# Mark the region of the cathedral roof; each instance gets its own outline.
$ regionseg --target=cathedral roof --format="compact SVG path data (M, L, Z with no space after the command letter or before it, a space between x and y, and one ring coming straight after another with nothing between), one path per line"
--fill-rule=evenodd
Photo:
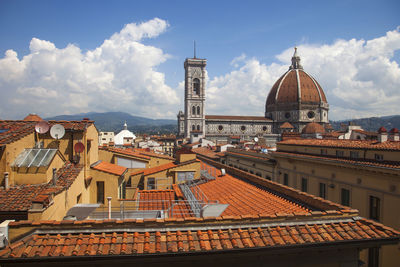
M319 84L312 76L305 72L300 64L300 58L297 54L297 48L295 48L295 53L292 58L292 64L287 72L280 77L275 83L271 89L267 99L266 105L293 103L299 103L297 102L308 103L314 103L318 104L321 102L327 103L326 97L323 90Z
M24 121L42 121L42 118L36 114L32 113L30 114L24 118Z
M309 122L304 128L303 127L302 134L312 134L321 133L325 133L325 129L324 128L321 124L313 122Z

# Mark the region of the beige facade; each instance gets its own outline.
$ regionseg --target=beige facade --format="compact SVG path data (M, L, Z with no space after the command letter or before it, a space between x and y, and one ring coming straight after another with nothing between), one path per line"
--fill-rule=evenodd
M278 143L276 152L272 152L267 155L258 152L235 149L228 150L226 157L227 165L252 173L265 178L271 173L272 180L291 187L359 210L361 216L375 220L396 229L400 229L400 214L397 209L400 204L400 151L398 142L387 141L380 144L375 141L325 140L289 140ZM379 257L380 266L396 266L400 258L400 246L386 246L380 250ZM363 261L368 262L368 251L364 250L361 254Z

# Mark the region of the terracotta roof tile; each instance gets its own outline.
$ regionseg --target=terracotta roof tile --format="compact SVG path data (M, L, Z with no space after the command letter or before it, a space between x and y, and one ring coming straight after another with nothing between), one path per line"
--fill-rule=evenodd
M280 124L280 128L283 129L294 129L293 125L288 122L284 122L281 126Z
M96 170L112 174L120 176L124 174L127 170L127 168L114 164L103 161L101 161L92 165L91 168Z
M275 152L271 152L275 155L283 155L297 157L312 159L318 159L329 160L333 162L337 162L354 165L362 165L376 167L378 167L400 169L400 162L390 161L380 161L372 160L354 159L340 158L333 156L322 156L309 154L299 153L287 152L281 151L277 151Z
M206 147L198 147L200 148L196 148L192 149L193 152L197 154L199 154L212 159L218 159L221 157L216 152Z
M37 122L42 121L42 118L36 114L30 114L24 118L24 121L35 121Z
M366 149L387 150L400 150L400 141L392 141L380 142L372 140L344 140L340 139L340 140L331 139L327 140L321 139L301 139L299 140L292 139L288 140L282 141L277 144L292 145L306 146L327 147L344 148L359 149L368 148Z
M132 156L136 158L139 158L146 161L150 160L150 157L134 150L129 148L123 148L109 147L105 147L103 146L98 148L101 150L103 150L115 153L121 154L127 156Z
M131 173L131 175L135 175L141 173L143 173L143 175L147 175L151 174L156 173L170 169L175 167L178 166L178 165L173 162L168 163L164 164L155 167L146 169Z
M234 177L228 174L198 185L198 187L206 196L209 200L216 201L222 204L230 204L221 215L245 215L274 214L280 212L287 213L285 214L296 212L309 212L309 209L282 197L267 190L253 185L240 179ZM216 175L221 175L220 170L215 170ZM206 169L214 168L208 165Z
M24 238L22 242L18 240L4 248L0 253L0 258L7 259L49 257L56 258L73 256L80 257L89 257L129 254L133 255L179 253L210 251L259 248L267 249L277 247L283 248L295 245L304 246L316 246L324 244L329 244L333 245L337 243L343 244L343 240L349 242L385 240L395 242L399 240L400 234L392 229L388 230L378 224L362 219L357 221L318 223L310 222L306 224L275 226L264 226L244 228L221 227L214 229L192 231L183 228L172 231L161 231L157 230L140 232L132 231L115 231L86 233L76 230L71 233L34 233Z
M5 131L0 131L0 145L4 144L8 144L16 141L35 132L35 126L37 121L12 120L11 120L0 120L0 130L7 130ZM95 121L84 121L48 121L51 126L55 124L60 124L64 126L66 130L82 131L87 128L89 124L93 124Z
M45 207L49 202L49 196L53 194L57 194L69 188L78 176L82 169L82 165L74 165L70 163L66 163L64 166L57 171L57 177L58 177L55 187L52 183L52 181L46 184L32 185L23 185L15 186L11 187L7 190L0 188L0 211L26 211L30 209L33 202L38 202L43 203Z

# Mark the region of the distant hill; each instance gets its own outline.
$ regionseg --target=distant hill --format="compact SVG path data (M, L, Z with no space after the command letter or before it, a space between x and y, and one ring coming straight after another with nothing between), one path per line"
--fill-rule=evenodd
M172 133L176 133L177 129L177 120L157 119L152 119L130 115L130 114L122 112L112 112L100 113L90 112L88 113L84 113L72 115L62 115L46 118L46 120L81 120L84 118L88 118L95 121L95 125L99 131L111 131L118 132L123 129L123 124L127 121L128 129L135 133L160 134Z
M400 115L393 115L391 116L375 117L356 119L350 120L336 121L332 121L330 122L335 130L340 130L340 124L343 123L349 124L347 123L352 122L356 125L357 125L361 126L364 130L369 131L376 131L382 126L384 126L388 131L393 128L397 128L400 129Z

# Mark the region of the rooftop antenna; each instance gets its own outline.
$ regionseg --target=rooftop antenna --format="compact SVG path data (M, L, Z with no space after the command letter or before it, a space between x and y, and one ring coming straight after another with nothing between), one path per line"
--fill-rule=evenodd
M196 42L194 39L194 58L196 58Z
M51 137L56 140L57 144L57 147L59 147L59 139L60 139L64 136L65 132L65 127L60 124L56 124L51 127L50 132Z
M48 132L50 127L48 123L49 122L43 121L39 121L35 126L36 137L38 148L41 148L41 142L40 144L39 134L44 134Z

